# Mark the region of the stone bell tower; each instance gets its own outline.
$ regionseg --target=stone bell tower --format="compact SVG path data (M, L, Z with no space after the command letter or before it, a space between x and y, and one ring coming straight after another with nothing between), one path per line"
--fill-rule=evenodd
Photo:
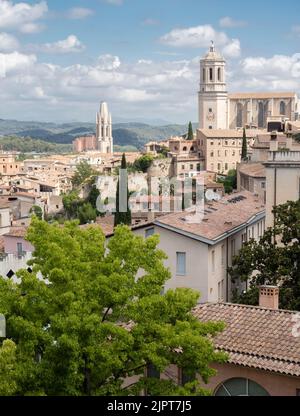
M102 102L100 106L100 110L96 116L96 132L97 150L105 154L109 153L113 153L113 148L112 125L112 119L111 114L108 110L108 106L106 102Z
M199 129L228 129L228 96L225 75L225 70L226 62L222 55L215 50L214 42L212 40L211 46L208 52L200 62L200 80L199 103Z

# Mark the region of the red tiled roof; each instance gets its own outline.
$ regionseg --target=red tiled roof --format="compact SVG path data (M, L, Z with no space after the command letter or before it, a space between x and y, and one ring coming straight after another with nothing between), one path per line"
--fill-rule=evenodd
M223 350L229 354L229 363L300 377L300 337L294 337L292 330L295 324L292 318L300 314L296 312L280 310L274 310L258 307L242 305L221 303L213 304L199 304L193 311L195 317L204 322L211 321L221 321L225 322L226 326L225 330L217 335L214 339L214 344L218 350Z

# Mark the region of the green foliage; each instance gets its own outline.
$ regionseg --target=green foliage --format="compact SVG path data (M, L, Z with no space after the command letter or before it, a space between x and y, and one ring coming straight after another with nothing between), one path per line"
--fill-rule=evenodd
M76 170L72 178L72 182L73 186L78 187L85 183L89 180L92 181L97 174L97 172L89 165L87 161L83 160L85 161L82 161L77 165Z
M41 207L36 205L35 205L30 209L30 213L34 215L39 219L43 219L43 211Z
M157 235L147 239L133 234L127 226L118 226L113 236L106 245L104 235L99 227L91 226L83 230L78 228L76 223L66 223L64 227L49 224L34 217L28 232L28 239L35 248L31 263L33 274L25 270L18 272L19 284L0 278L0 312L7 317L7 335L16 345L16 364L17 386L7 390L7 394L26 395L72 396L125 395L140 394L141 390L147 387L148 394L169 395L210 394L195 382L179 388L173 381L155 380L143 377L132 386L124 387L124 380L129 376L142 375L146 364L151 363L163 372L171 363L180 367L188 374L197 372L205 383L216 373L210 364L224 361L227 355L215 351L211 338L225 327L222 323L199 322L191 313L200 295L189 289L179 289L160 294L171 273L164 267L165 254L157 248L159 240ZM14 360L13 354L10 359L4 358L5 365ZM38 279L39 272L45 280Z
M0 138L0 144L1 148L5 151L18 151L24 153L34 152L39 153L54 153L58 154L71 152L73 146L69 145L57 144L47 142L42 140L34 139L30 137L21 137L9 136Z
M230 194L235 189L237 189L237 174L236 170L230 170L225 178L226 179L218 179L218 183L223 183L225 192L226 193Z
M114 225L116 226L122 224L127 225L131 225L132 218L131 216L131 212L129 206L129 200L130 196L128 187L128 183L127 186L127 210L124 212L120 212L120 193L119 195L120 189L120 180L118 180L116 194L116 211L114 217ZM122 156L121 169L126 171L127 167L126 158L124 152Z
M243 136L242 147L242 151L241 160L243 161L247 160L248 152L247 146L247 142L246 131L244 127L243 132Z
M188 133L187 140L194 140L194 136L192 123L190 122L189 121Z
M140 172L147 173L148 170L152 163L154 159L154 158L152 155L146 154L136 160L133 164L133 169Z
M86 224L96 220L97 216L97 214L96 209L90 204L92 203L84 203L83 205L79 207L78 212L78 217L80 221L81 224Z
M67 194L63 194L63 203L64 209L68 219L74 219L78 218L78 210L84 201L79 197L78 191L73 190Z
M250 279L250 294L245 298L240 300L249 301L249 295L252 300L258 299L256 292L258 286L263 284L276 285L280 285L280 307L283 309L300 310L300 201L286 203L274 208L275 221L274 228L269 228L259 242L252 240L244 244L239 254L234 260L233 267L229 269L231 276L234 280L239 278L243 281Z
M17 389L16 359L16 346L14 342L10 340L5 340L0 348L0 396L10 396L15 394Z

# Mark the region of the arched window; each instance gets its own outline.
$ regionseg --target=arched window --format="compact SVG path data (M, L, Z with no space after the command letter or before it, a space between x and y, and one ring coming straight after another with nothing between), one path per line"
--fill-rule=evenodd
M280 104L280 115L286 115L286 105L284 101L281 101Z
M209 70L209 77L210 81L213 81L213 70L211 67Z
M206 80L206 71L204 67L203 69L203 82L207 81Z
M187 147L185 147L187 146L183 147L183 151L187 151Z
M218 68L218 81L221 81L221 68Z
M194 147L193 145L190 149L191 152L194 152Z
M263 128L264 126L264 107L263 102L259 102L258 111L258 126L259 128Z
M237 106L237 117L236 126L239 127L243 127L243 105L240 103L238 103Z
M219 386L215 392L215 396L269 396L269 393L261 386L255 382L251 380L244 378L233 378L224 382Z

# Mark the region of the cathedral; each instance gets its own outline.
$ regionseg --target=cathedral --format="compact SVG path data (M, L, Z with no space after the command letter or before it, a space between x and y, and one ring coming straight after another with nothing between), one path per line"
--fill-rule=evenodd
M210 50L200 62L200 80L199 103L199 128L202 129L224 130L242 128L242 127L251 128L266 129L269 122L281 120L287 120L294 121L299 119L300 105L296 93L290 92L278 92L242 93L228 94L226 80L226 62L222 55L216 51L213 41Z

